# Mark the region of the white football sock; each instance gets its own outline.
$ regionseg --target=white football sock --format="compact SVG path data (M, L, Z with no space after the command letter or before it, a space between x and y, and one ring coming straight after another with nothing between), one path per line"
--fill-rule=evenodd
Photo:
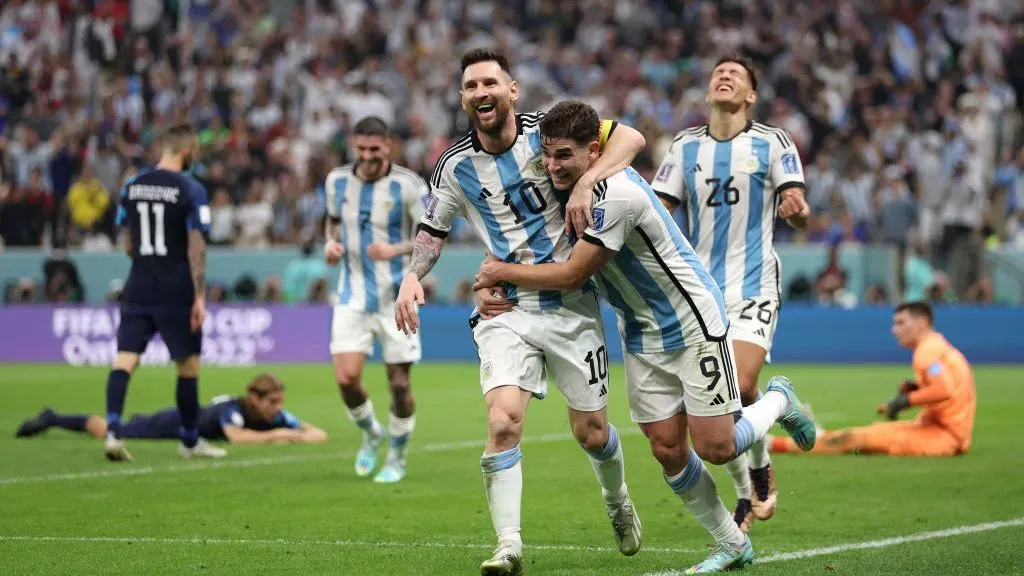
M763 438L789 407L787 398L783 393L775 391L768 391L757 402L741 409L742 417L736 423L734 429L735 444L737 455L745 452L757 441Z
M378 437L382 434L383 430L380 422L376 419L371 399L367 399L363 404L354 408L346 408L349 418L370 437Z
M608 439L603 450L598 453L587 451L591 464L602 490L602 495L606 504L621 504L627 495L627 489L624 479L624 459L619 436L615 427L609 423Z
M484 479L484 484L493 524L499 543L510 544L522 550L521 525L522 472L520 447L518 443L514 448L495 454L484 454L481 458L481 467Z
M769 450L769 442L767 436L757 440L748 452L751 469L760 469L770 465L771 461Z
M718 496L714 480L696 453L691 452L686 467L678 475L665 478L669 485L681 499L686 507L712 536L717 543L726 543L738 546L744 542L745 537Z
M401 418L389 412L389 425L390 445L388 458L402 460L404 461L408 445L409 440L415 427L415 415L412 415L407 418Z
M738 499L750 499L752 487L749 469L750 461L746 453L739 455L735 458L724 465L731 477Z

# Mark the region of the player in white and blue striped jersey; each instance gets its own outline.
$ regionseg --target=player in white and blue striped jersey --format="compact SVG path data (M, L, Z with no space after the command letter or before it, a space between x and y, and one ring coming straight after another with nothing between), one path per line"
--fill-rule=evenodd
M337 300L333 313L330 348L337 383L349 416L364 432L364 439L355 461L356 475L367 476L376 471L379 445L390 435L390 447L384 464L373 479L378 482L399 482L406 474L406 449L415 424L414 401L410 386L411 365L421 359L420 335L405 335L393 325L394 303L412 251L412 231L422 215L428 189L425 181L413 172L390 162L390 136L388 126L378 117L368 117L355 124L351 141L357 163L332 170L326 178L327 237L325 256L329 264L340 264ZM380 343L391 394L388 435L379 423L361 378L365 357L372 353L374 338Z
M480 359L481 384L488 409L488 442L480 463L498 546L492 557L481 564L481 574L510 576L523 572L520 513L522 491L521 442L523 417L531 396L544 397L549 376L565 397L574 436L587 452L599 483L620 551L626 555L636 554L641 545L641 528L626 487L622 451L616 430L607 420L608 375L604 331L594 287L566 291L528 290L506 285L507 301L478 293L479 311L469 320ZM491 252L509 261L531 264L566 260L571 252L561 205L541 162L538 126L543 114L514 114L519 86L511 79L507 57L487 48L469 51L462 59L462 102L474 129L440 157L432 179L430 197L417 239L410 273L405 277L396 306L396 323L405 330L415 331L418 326L417 305L424 303L420 281L436 261L456 215L464 215ZM645 145L643 137L633 129L608 123L602 133L608 138L604 161L592 168L599 179L625 167Z
M770 353L780 307L780 263L772 242L776 215L788 220L792 226L803 227L810 212L804 197L804 175L798 151L786 131L748 120L748 110L756 101L756 76L749 61L741 56L722 58L711 73L707 98L712 107L709 123L683 131L676 136L651 185L669 210L681 205L691 244L724 295L729 318L743 405L757 401L759 373ZM765 521L773 515L777 500L775 480L766 442L759 442L749 454L727 463L738 497L734 517L745 532L756 517Z
M631 414L650 441L653 454L661 464L668 483L717 542L709 557L686 573L705 573L740 567L753 560L753 548L718 497L713 480L702 463L702 457L721 464L742 454L777 421L807 450L814 445L814 423L785 379L770 382L765 397L740 412L740 400L731 353L728 319L722 294L647 182L629 166L597 185L593 220L567 262L525 266L489 258L479 271L477 288L507 281L535 289L575 290L596 273L600 290L616 311L625 350L627 389ZM568 101L557 104L541 122L543 159L556 187L568 190L599 156L597 112L582 102ZM687 433L689 429L697 455L689 452Z

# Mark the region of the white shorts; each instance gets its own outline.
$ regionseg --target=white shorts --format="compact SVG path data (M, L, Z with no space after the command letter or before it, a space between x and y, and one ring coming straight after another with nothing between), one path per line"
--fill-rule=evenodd
M332 320L330 350L331 354L350 353L362 353L368 356L372 355L374 338L381 344L383 361L387 364L401 364L418 362L421 358L421 345L419 333L407 335L397 328L393 310L387 309L380 312L366 312L343 306L335 306Z
M748 342L760 347L766 351L766 362L771 362L771 349L777 324L779 305L779 300L772 297L756 297L727 304L726 310L730 321L729 334L732 339L744 342Z
M729 337L721 341L704 341L679 350L648 353L625 353L626 386L632 421L642 424L663 421L681 412L696 416L718 416L732 413L742 409L735 364L732 357L732 343Z
M479 320L472 330L480 361L481 386L484 394L500 386L515 385L539 398L546 397L548 375L552 379L570 408L586 412L597 411L606 407L608 390L608 357L600 311L596 297L587 293L581 300L559 308L540 311L525 311L518 308L489 320Z

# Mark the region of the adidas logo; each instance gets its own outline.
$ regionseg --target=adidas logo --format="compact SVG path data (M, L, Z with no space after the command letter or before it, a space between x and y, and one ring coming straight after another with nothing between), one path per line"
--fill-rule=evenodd
M695 163L689 170L689 173L694 174L702 172L702 169L699 163Z
M724 399L722 398L721 394L718 394L710 404L712 406L720 405L725 403Z
M766 335L763 328L758 328L756 332L755 331L756 335L763 337L766 337Z

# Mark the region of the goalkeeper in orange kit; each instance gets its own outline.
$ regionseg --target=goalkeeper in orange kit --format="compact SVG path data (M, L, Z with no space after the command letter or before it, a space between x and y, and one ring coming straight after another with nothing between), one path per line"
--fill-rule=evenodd
M904 381L896 397L877 409L891 421L861 427L819 432L817 442L810 454L883 454L897 456L951 456L966 453L971 445L976 406L975 384L971 368L964 356L933 328L933 311L927 303L915 302L899 305L894 314L892 331L900 345L913 350L914 381ZM771 448L773 452L804 453L788 438L773 438ZM923 407L921 412L913 421L895 421L899 413L911 407Z

